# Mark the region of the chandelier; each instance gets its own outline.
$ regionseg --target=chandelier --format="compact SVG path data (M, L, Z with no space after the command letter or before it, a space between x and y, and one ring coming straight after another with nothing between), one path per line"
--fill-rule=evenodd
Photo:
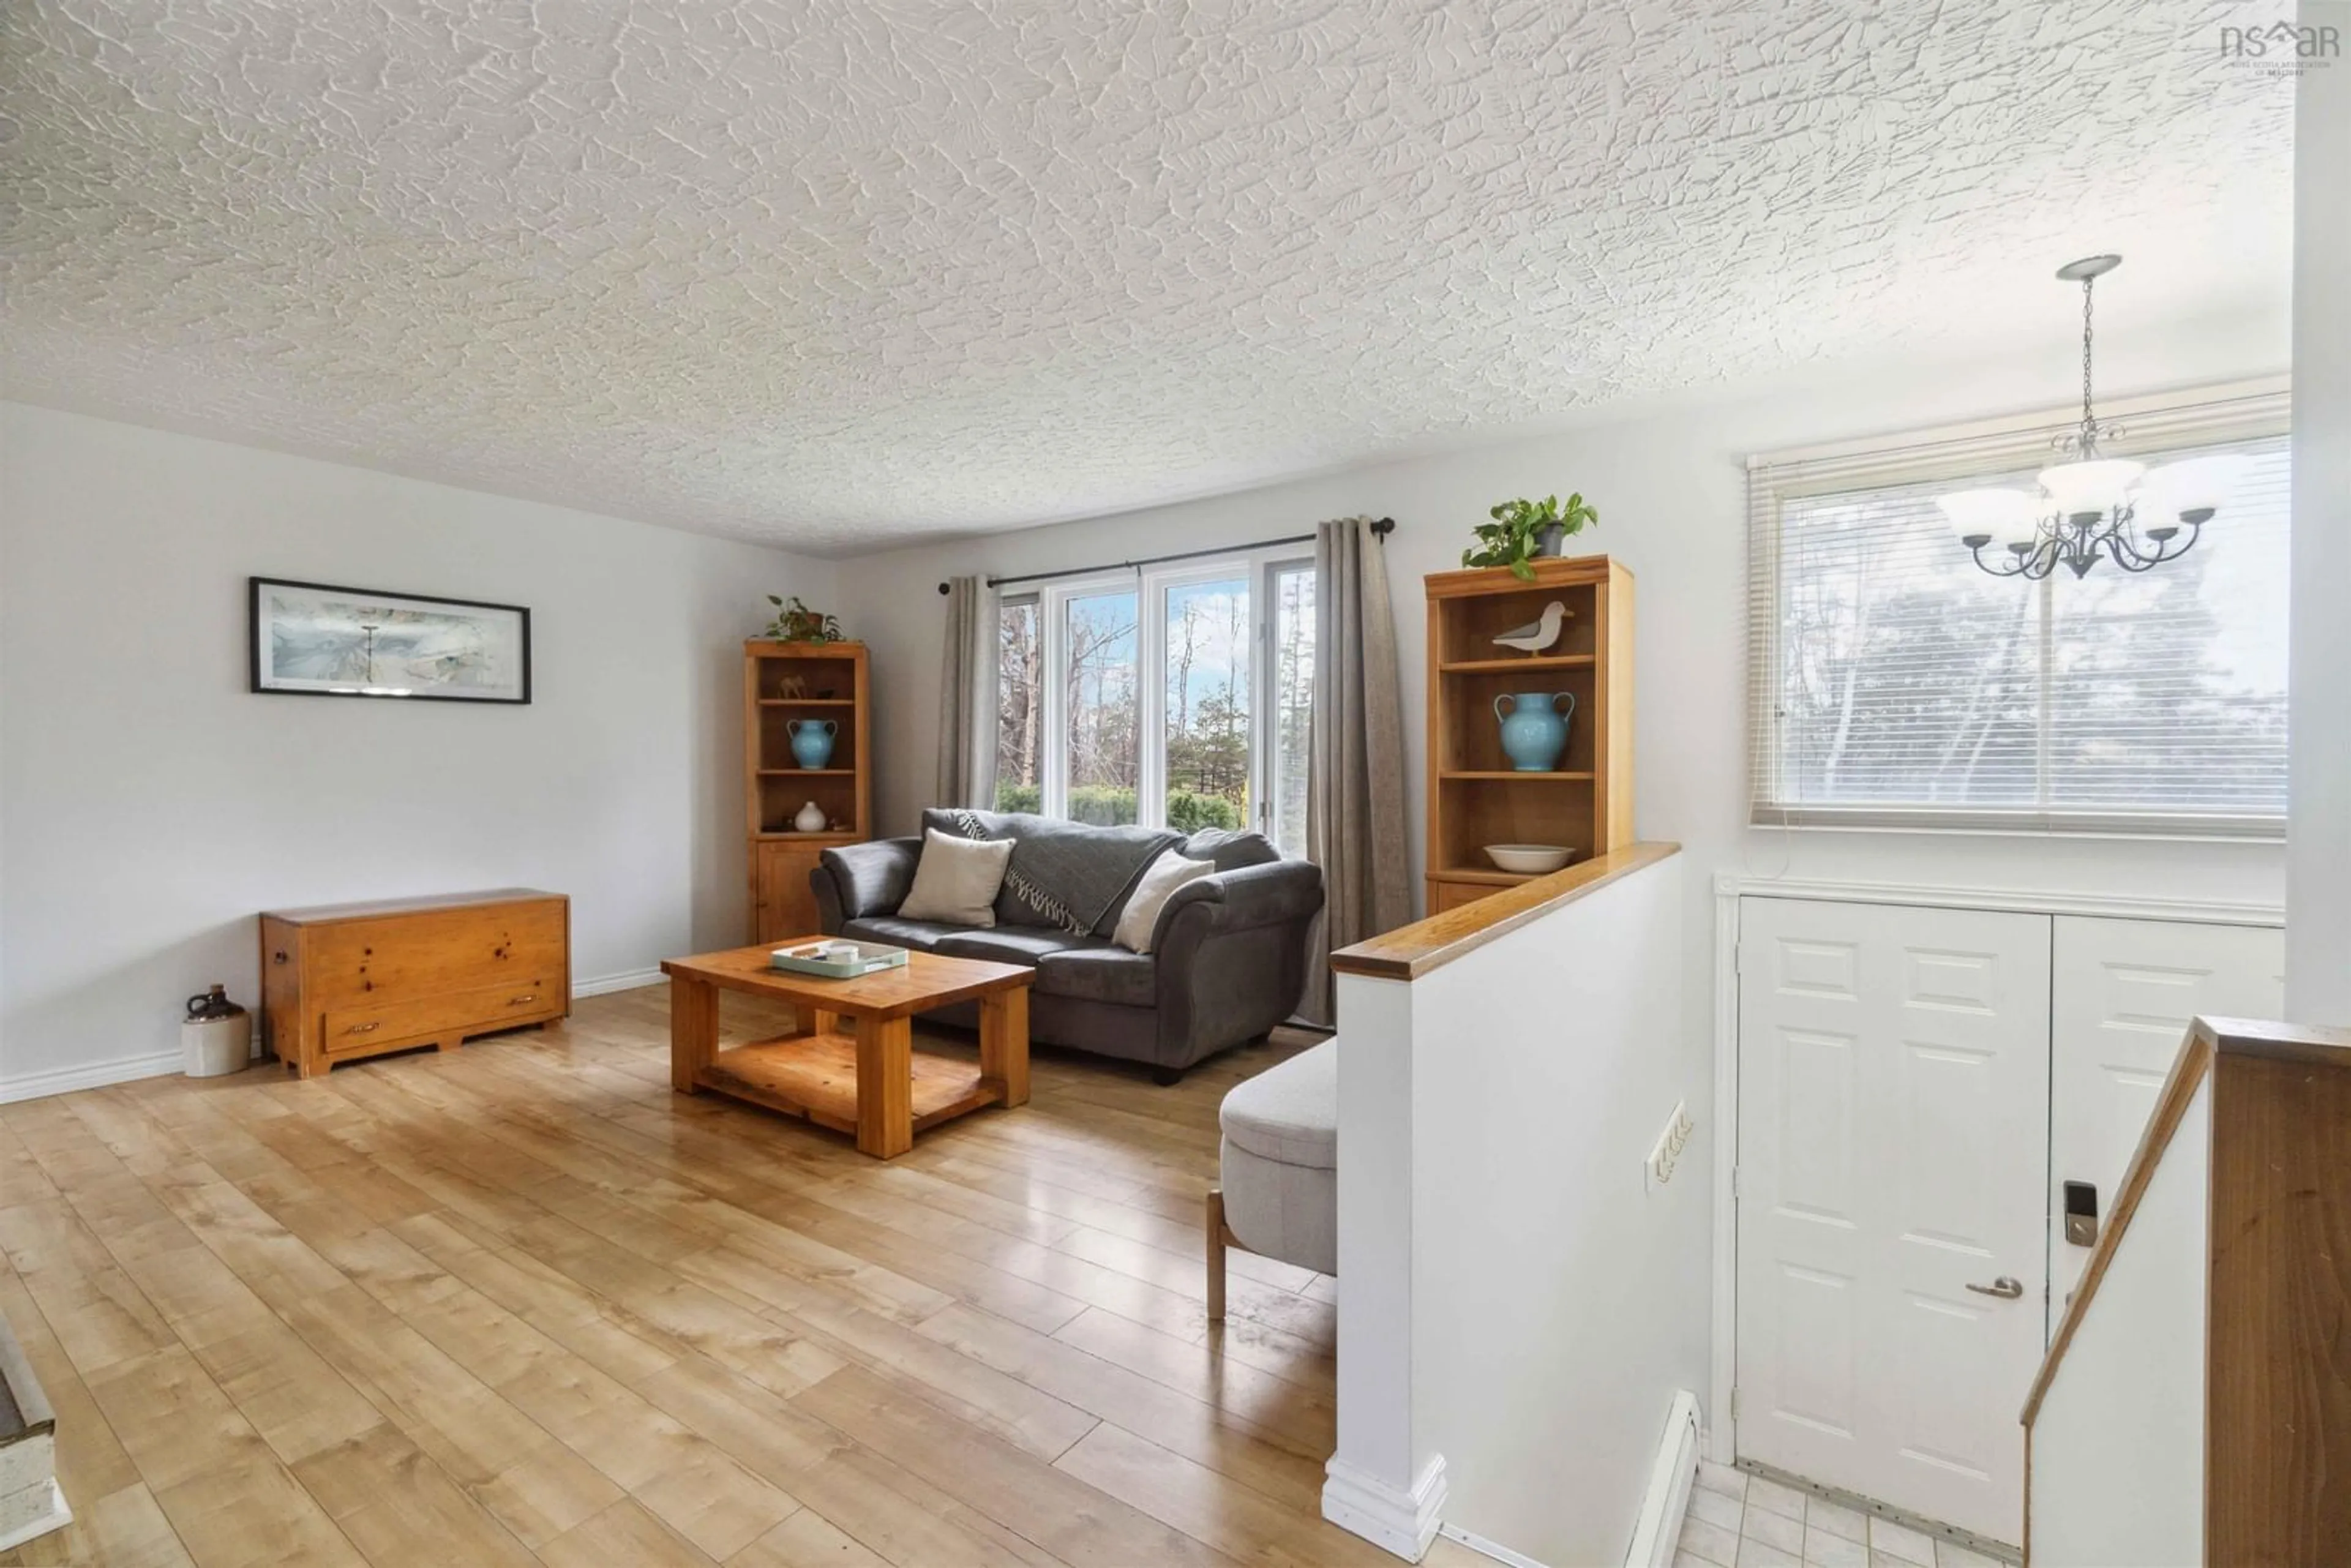
M1954 530L1981 569L1997 577L2040 580L2063 563L2079 579L2105 555L2126 571L2142 572L2191 550L2245 465L2241 458L2221 455L2191 458L2148 470L2141 462L2102 456L2099 443L2121 437L2121 428L2096 421L2092 402L2092 294L2095 279L2121 265L2117 255L2099 255L2070 263L2057 270L2057 278L2083 286L2082 414L2079 425L2052 441L2064 458L2038 474L2038 493L2009 488L1975 488L1943 496L1938 501Z

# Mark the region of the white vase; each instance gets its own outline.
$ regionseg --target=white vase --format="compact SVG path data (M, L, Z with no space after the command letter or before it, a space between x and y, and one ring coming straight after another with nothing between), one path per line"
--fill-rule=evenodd
M805 803L793 820L793 825L797 831L812 833L823 831L829 822L826 814L811 800Z

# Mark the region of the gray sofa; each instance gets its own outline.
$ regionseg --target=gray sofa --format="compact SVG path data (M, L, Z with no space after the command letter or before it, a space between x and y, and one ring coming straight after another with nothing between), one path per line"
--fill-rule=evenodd
M1322 873L1312 863L1285 860L1257 833L1208 831L1163 840L1218 869L1177 889L1162 913L1150 955L1136 955L1107 939L1125 902L1125 893L1083 935L1057 927L1000 898L995 928L979 928L897 918L895 912L911 887L922 844L920 838L883 840L824 851L810 878L824 932L946 955L1027 965L1039 971L1030 999L1030 1040L1148 1064L1160 1083L1174 1083L1185 1069L1218 1051L1261 1037L1293 1013L1304 993L1309 931L1323 903ZM932 812L925 825L985 822L988 836L1019 838L1025 819L1016 815ZM1141 829L1103 829L1103 852L1134 858ZM966 1003L929 1016L967 1026L976 1021L976 1008ZM1071 824L1053 822L1049 829L1067 842Z

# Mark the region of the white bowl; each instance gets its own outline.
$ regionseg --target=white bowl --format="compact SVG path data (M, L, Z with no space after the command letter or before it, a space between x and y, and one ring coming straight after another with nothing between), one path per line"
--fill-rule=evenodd
M1498 868L1507 872L1541 874L1559 870L1568 863L1575 852L1572 849L1541 844L1499 844L1484 846L1484 852Z

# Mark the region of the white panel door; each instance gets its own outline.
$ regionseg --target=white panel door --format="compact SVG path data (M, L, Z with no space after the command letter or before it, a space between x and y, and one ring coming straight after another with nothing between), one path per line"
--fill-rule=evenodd
M2067 1181L2093 1184L2103 1225L2191 1019L2197 1016L2272 1019L2283 1016L2284 951L2283 930L2060 915L2054 920L2052 1009L2051 1169L2049 1195L2052 1299L2043 1333L2052 1334L2090 1256L2090 1247L2067 1242L2063 1188Z
M2045 915L1745 898L1740 915L1738 1219L1737 1437L1740 1456L2011 1543L2022 1540L2022 1433L2017 1416L2041 1356L2045 1291L2050 924Z

